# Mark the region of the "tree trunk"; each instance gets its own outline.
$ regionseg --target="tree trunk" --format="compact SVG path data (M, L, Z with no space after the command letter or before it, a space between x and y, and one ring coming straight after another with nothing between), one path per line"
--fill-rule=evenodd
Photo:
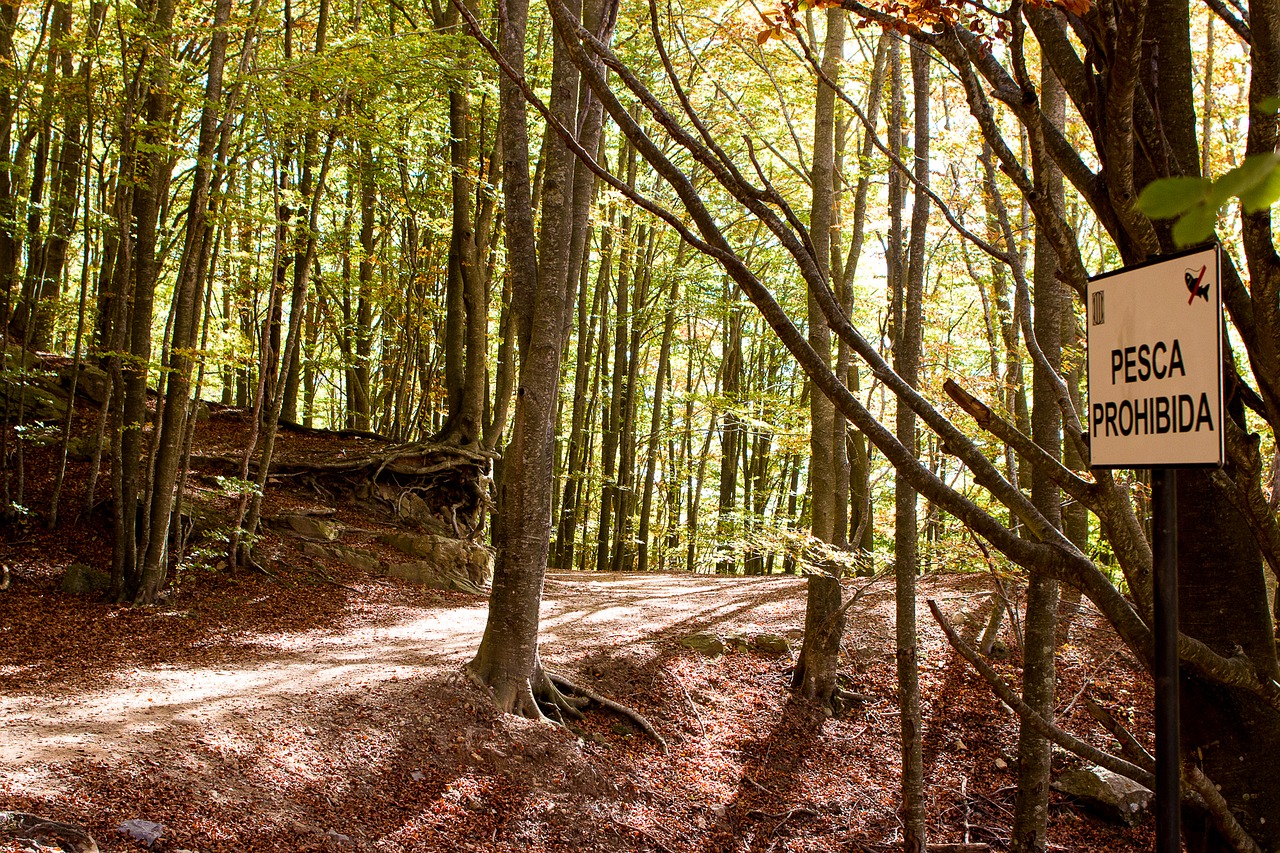
M679 272L683 267L686 243L680 242L675 261L675 272L672 276L671 289L668 295L654 385L650 427L647 443L646 464L638 536L638 547L637 570L643 572L648 571L651 534L651 519L654 497L659 447L664 410L664 393L671 370L671 349L676 319L676 305L679 300ZM671 464L673 460L668 457L667 464Z
M167 367L167 380L161 424L155 440L157 448L150 509L150 540L146 543L139 588L134 596L134 603L152 604L166 577L169 534L187 427L193 356L198 343L199 321L203 312L203 270L209 261L211 236L208 218L213 154L217 140L228 35L225 26L230 16L231 0L219 0L215 11L204 105L200 125L197 162L186 218L187 227L171 312L175 322Z
M724 413L721 434L721 451L717 527L717 572L721 574L736 574L737 561L732 544L736 531L733 518L737 505L737 489L743 425L734 407ZM740 400L742 371L742 355L741 351L743 319L738 290L726 280L726 302L730 305L723 335L720 391L730 407L735 406Z
M924 853L926 846L925 808L923 787L922 734L916 628L916 577L918 570L917 498L915 490L901 477L895 477L895 557L897 665L901 722L901 735L904 849L908 853ZM916 190L911 223L909 263L904 271L901 259L896 262L899 317L894 345L894 369L906 384L914 387L918 381L921 348L925 234L929 216L927 196ZM915 173L917 181L927 187L929 179L929 55L927 49L913 37L910 50L915 99ZM915 412L900 403L897 408L896 429L897 439L913 456L918 454ZM891 48L890 63L893 79L891 116L903 116L901 58ZM899 128L902 122L891 120Z
M576 278L571 276L570 250L576 228L584 226L594 181L574 181L574 159L564 143L553 135L547 148L541 232L535 246L528 157L528 128L522 91L507 76L500 80L500 96L507 242L521 362L512 434L505 456L505 470L497 500L504 517L485 632L476 655L466 668L473 679L491 689L495 705L503 711L541 718L535 695L554 700L555 691L538 661L537 644L539 607L551 532L551 492L554 482L554 418L559 393L560 361L572 315ZM567 128L579 128L579 140L587 150L594 150L601 126L600 106L587 97L579 110L579 76L556 38L550 110ZM499 50L517 74L523 74L528 7L525 0L499 0ZM598 25L598 10L590 21Z
M808 571L804 641L791 685L803 698L816 702L829 714L840 712L836 679L839 649L845 622L843 614L838 614L841 602L840 564L819 555ZM831 279L832 232L835 225L835 90L825 82L818 82L815 106L811 228L814 256L823 278ZM810 395L810 490L812 497L811 535L821 543L833 543L845 535L836 536L837 456L835 446L836 424L843 443L844 421L836 416L834 404L823 394ZM837 6L827 9L823 73L836 82L843 59L846 12ZM831 365L831 331L813 290L808 293L809 342L824 364Z
M1054 658L1059 591L1057 581L1038 573L1030 576L1028 583L1023 650L1022 699L1045 721L1053 721L1056 678ZM1020 726L1018 749L1018 781L1010 848L1018 853L1039 853L1046 849L1051 753L1051 742L1024 720ZM1034 246L1034 296L1033 333L1052 373L1061 373L1062 326L1066 312L1064 287L1057 281L1058 261L1047 236L1037 229ZM1062 450L1061 417L1055 391L1056 378L1038 361L1033 366L1031 426L1033 441L1053 458L1060 459ZM1041 467L1032 470L1031 500L1046 520L1058 528L1062 523L1060 490ZM1065 118L1065 94L1050 68L1042 70L1040 94L1043 113L1048 121L1061 128ZM1039 190L1060 207L1064 201L1061 173L1050 167L1038 170Z

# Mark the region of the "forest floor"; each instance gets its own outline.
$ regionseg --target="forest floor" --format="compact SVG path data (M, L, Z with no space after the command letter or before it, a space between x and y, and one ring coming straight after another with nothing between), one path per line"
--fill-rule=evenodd
M617 715L595 708L575 730L500 715L461 671L484 631L485 600L304 558L277 541L270 575L200 569L185 572L175 595L160 607L132 609L58 591L62 568L75 559L102 566L109 551L101 522L90 519L50 534L38 525L0 530L0 553L13 574L0 598L0 810L23 810L88 828L105 852L143 849L116 829L131 818L164 824L156 850L221 851L647 851L651 852L900 850L893 583L882 580L850 609L841 662L850 690L865 697L837 720L792 699L787 689L794 658L736 650L711 659L678 644L687 633L780 634L798 648L806 601L802 578L551 573L542 607L542 660L551 668L644 714L670 745L669 754ZM972 638L990 605L988 575L928 575L921 581L921 672L929 831L931 842L985 842L1005 850L1012 814L1017 721L966 663L950 650L923 603L933 598ZM1058 712L1064 727L1103 747L1110 741L1081 707L1080 696L1094 697L1151 744L1151 684L1087 607L1076 613L1059 653ZM1050 812L1050 850L1150 850L1154 833L1150 817L1134 829L1108 824L1054 792ZM27 486L39 495L39 455L33 453ZM1017 650L996 668L1017 682Z

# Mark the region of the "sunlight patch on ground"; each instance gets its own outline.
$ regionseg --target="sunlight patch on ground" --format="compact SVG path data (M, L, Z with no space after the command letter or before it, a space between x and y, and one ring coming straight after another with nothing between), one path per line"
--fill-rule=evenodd
M20 695L0 698L0 706L6 737L0 738L0 779L8 769L30 762L45 762L76 757L86 751L115 756L144 748L169 725L222 723L233 727L246 703L277 707L290 705L298 695L318 692L369 691L379 684L407 680L425 672L412 662L466 655L475 649L484 624L485 610L474 608L438 611L432 615L345 632L305 632L257 635L250 644L267 653L247 668L176 668L169 664L123 670L113 676L116 687L80 694L73 704ZM42 737L23 738L24 728L34 729L37 715Z

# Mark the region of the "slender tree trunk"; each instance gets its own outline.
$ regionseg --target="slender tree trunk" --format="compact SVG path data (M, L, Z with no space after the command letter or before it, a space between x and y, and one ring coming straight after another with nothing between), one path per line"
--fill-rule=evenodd
M585 493L586 459L589 442L588 425L589 410L595 397L592 384L593 373L596 362L595 341L597 325L594 321L604 309L607 292L604 270L611 247L611 231L605 226L601 231L601 266L592 297L588 302L588 277L586 264L581 265L574 390L565 477L556 534L553 565L566 570L573 567L579 503Z
M916 625L916 578L918 567L917 495L901 475L895 479L895 557L897 664L901 729L904 852L925 853L926 835L922 751L923 738L919 688ZM912 214L908 264L905 270L900 259L895 265L901 283L895 288L901 295L894 354L894 370L913 388L918 382L921 347L925 240L929 214L928 197L916 190ZM910 48L914 96L915 117L914 138L916 179L927 187L929 180L929 51L914 38ZM914 454L918 454L915 413L899 402L896 418L897 440ZM893 74L893 104L891 122L901 128L903 89L900 58L895 58L891 49L890 62Z
M159 592L166 575L170 523L187 425L193 356L198 341L199 321L203 312L203 284L201 272L209 262L211 231L208 221L213 154L217 140L227 42L226 24L230 16L231 0L218 0L215 11L204 105L200 126L196 170L186 216L187 231L173 299L174 331L168 355L165 403L156 442L157 451L153 479L149 527L152 532L144 556L139 587L134 597L135 603L152 603Z
M1057 580L1033 573L1028 581L1023 652L1023 700L1044 720L1052 721L1054 714L1055 682L1054 658L1059 590ZM1048 798L1051 764L1051 743L1024 721L1021 725L1018 749L1018 787L1010 848L1018 853L1037 853L1046 849L1047 837ZM1046 235L1036 229L1034 251L1034 306L1033 333L1050 367L1056 374L1061 372L1061 328L1066 312L1064 287L1057 281L1058 260ZM1060 459L1062 450L1061 417L1055 391L1056 376L1049 375L1038 361L1033 368L1031 425L1033 439L1047 454ZM1061 528L1061 496L1058 488L1041 467L1032 470L1031 493L1033 503L1049 523ZM1061 128L1065 119L1065 94L1051 69L1042 70L1040 99L1046 119ZM1038 191L1060 207L1063 202L1063 178L1052 165L1037 170Z
M144 454L143 424L146 418L146 397L151 347L154 300L160 267L157 244L161 205L167 194L171 173L171 156L165 141L172 112L170 57L174 11L174 0L157 0L148 29L158 47L146 72L148 89L143 108L146 121L137 147L138 174L132 209L135 239L121 238L122 243L133 242L132 265L123 265L116 276L132 282L132 300L126 329L130 364L123 372L123 392L121 396L120 487L113 565L113 588L119 600L132 600L137 593L141 579L137 530L142 464L149 454Z
M741 443L744 439L744 426L735 409L741 398L742 370L742 341L743 313L739 304L739 291L726 278L726 301L730 306L723 337L720 391L731 408L724 413L721 434L721 456L717 527L717 572L721 574L734 574L737 570L737 560L732 543L736 533L733 516L737 508L737 493Z
M681 241L674 263L675 267L663 322L663 330L655 378L650 427L647 444L646 464L638 536L638 550L637 571L644 572L649 570L649 556L651 536L651 520L658 463L658 455L665 401L664 394L671 370L671 349L676 319L676 306L679 300L679 272L683 267L686 245ZM667 465L673 461L668 457Z
M841 612L840 563L820 557L808 573L804 640L792 683L801 696L820 704L828 714L840 711L837 693L837 663L845 619ZM834 445L838 425L843 450L844 420L837 417L833 403L823 393L810 395L811 434L810 489L812 496L811 536L823 544L844 540L844 512L836 512L838 454ZM832 279L832 233L835 226L835 91L823 81L818 82L814 125L811 230L815 259L823 278ZM830 80L837 80L844 50L845 12L838 6L827 9L823 72ZM809 342L824 364L831 365L831 331L814 293L808 293ZM843 532L836 536L837 520Z

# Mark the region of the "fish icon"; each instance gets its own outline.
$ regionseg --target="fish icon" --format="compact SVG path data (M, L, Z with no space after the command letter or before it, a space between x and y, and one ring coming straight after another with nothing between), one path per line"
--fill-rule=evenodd
M1192 304L1196 296L1201 296L1207 303L1209 299L1208 295L1210 284L1201 284L1207 271L1207 265L1202 267L1198 274L1189 269L1185 273L1185 280L1186 286L1190 294L1188 301L1188 305Z

